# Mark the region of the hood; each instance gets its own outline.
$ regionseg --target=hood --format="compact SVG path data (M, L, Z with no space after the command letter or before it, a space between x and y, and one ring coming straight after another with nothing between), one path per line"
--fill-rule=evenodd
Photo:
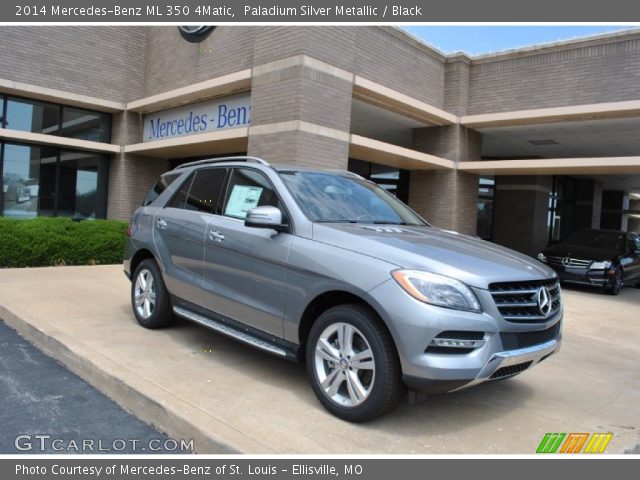
M457 279L471 286L487 289L489 284L495 282L522 281L551 278L555 275L553 270L532 258L517 252L477 238L426 226L404 226L330 223L322 224L315 223L313 229L313 239L317 241L356 252L391 263L403 268L421 270L443 275Z
M542 252L548 256L569 257L597 261L612 260L619 256L622 253L615 249L604 249L578 245L560 244L560 243L547 248Z

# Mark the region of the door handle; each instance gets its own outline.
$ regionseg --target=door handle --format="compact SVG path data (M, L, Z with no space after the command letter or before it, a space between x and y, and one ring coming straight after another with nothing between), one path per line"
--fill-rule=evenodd
M215 230L210 230L209 235L210 239L214 241L221 242L225 239L224 235L222 232Z
M163 219L161 218L156 220L156 225L158 229L166 229L168 225L166 221L166 220Z

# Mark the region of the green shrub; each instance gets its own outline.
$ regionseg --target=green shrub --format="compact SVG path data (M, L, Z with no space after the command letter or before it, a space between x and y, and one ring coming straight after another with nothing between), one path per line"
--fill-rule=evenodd
M28 267L64 265L113 264L122 262L126 236L127 222L112 220L90 220L75 222L68 218L52 218L42 217L25 220L0 217L0 267Z

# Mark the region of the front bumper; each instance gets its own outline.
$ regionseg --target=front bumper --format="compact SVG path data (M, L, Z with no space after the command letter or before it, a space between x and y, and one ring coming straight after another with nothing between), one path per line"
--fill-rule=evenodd
M489 291L473 289L483 308L483 313L465 312L428 305L411 298L393 281L384 283L372 291L370 301L379 301L378 310L382 315L395 341L402 367L404 383L411 389L427 393L443 393L469 387L487 381L510 377L529 369L559 350L561 343L562 308L545 322L527 323L508 322L502 318ZM483 332L483 345L466 353L433 353L429 347L433 339L444 332ZM515 346L507 342L506 336L520 336L533 341ZM543 334L550 331L554 332L551 338L546 338Z
M615 282L615 270L604 270L572 268L557 267L550 265L556 272L561 282L600 287L607 287L612 286Z

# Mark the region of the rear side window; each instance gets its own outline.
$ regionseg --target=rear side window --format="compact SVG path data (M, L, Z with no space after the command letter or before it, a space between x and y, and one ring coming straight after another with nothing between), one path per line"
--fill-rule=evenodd
M260 206L277 206L282 209L277 196L267 178L262 174L256 171L248 169L233 169L227 189L224 207L224 215L231 217L243 219L246 217L248 210Z
M221 210L220 200L222 188L226 177L226 169L217 168L215 169L208 169L197 171L186 200L185 209L199 211L214 214L219 214Z
M170 173L168 174L162 175L156 183L149 192L146 197L143 203L143 207L149 205L155 201L180 175L180 173Z
M219 214L221 210L221 206L220 202L222 189L226 175L226 169L217 168L196 171L187 179L166 206L174 208L197 211L214 214Z

